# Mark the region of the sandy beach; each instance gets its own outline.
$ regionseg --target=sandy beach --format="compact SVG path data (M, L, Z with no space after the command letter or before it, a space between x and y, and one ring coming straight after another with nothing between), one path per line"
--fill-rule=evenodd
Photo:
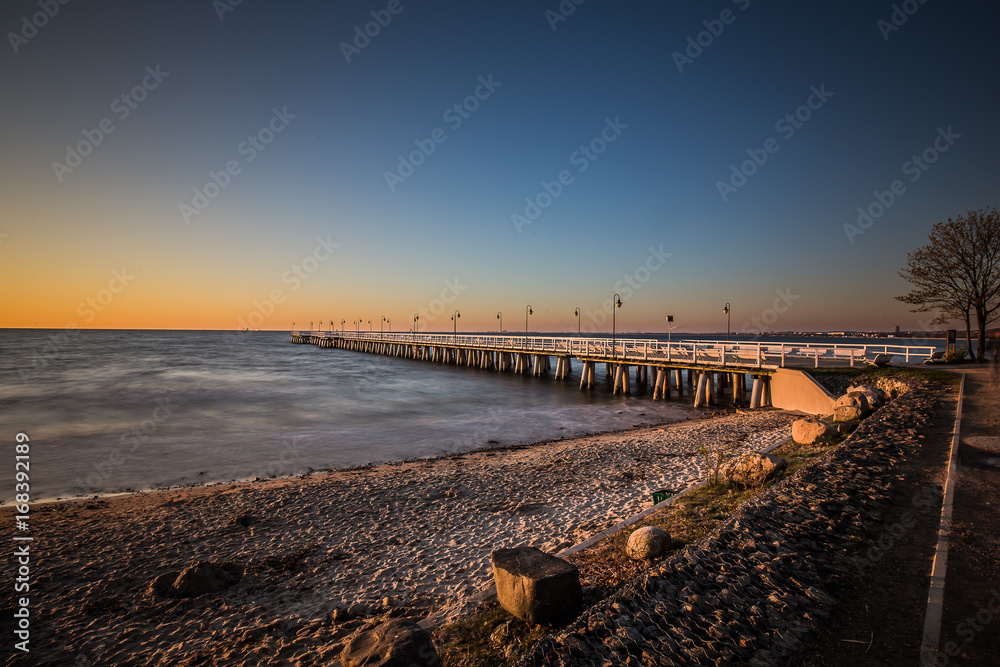
M342 640L367 617L389 613L418 618L465 601L492 581L488 555L497 548L528 544L556 553L651 505L651 492L663 488L683 490L706 473L699 449L758 450L786 439L794 415L772 410L749 412L735 411L667 425L434 459L290 478L53 503L32 508L32 664L266 664L324 664L339 655ZM152 584L157 577L182 570L197 560L236 564L243 572L242 580L226 590L193 598L161 597ZM4 521L11 521L12 508L4 507Z

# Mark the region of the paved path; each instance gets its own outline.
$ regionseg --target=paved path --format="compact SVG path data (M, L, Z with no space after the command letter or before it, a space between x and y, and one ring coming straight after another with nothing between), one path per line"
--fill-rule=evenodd
M945 600L940 647L943 652L936 665L981 665L1000 664L1000 377L995 368L980 368L967 371L959 456L959 467L954 506L953 527L945 588Z

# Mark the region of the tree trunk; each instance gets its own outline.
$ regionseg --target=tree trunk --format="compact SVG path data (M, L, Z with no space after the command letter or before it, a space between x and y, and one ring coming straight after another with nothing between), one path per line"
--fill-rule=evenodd
M977 342L977 351L976 360L980 362L986 361L986 339L987 317L981 308L977 307L976 313L978 329Z
M967 310L964 315L964 319L966 327L967 341L967 347L968 353L970 360L974 360L971 335L971 316L969 311Z

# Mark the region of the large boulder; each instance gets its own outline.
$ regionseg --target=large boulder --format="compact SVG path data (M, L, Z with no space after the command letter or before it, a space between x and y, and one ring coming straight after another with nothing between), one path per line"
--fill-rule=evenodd
M441 661L428 633L413 620L398 618L389 620L366 630L360 630L351 636L341 652L340 660L343 667L408 667L415 665L430 667L441 667Z
M494 551L491 556L498 599L502 607L513 615L529 623L551 624L570 619L578 613L582 605L582 590L577 567L569 562L545 553L534 547L519 547Z
M838 422L842 422L858 420L863 418L864 414L859 407L852 405L838 405L834 411L834 420Z
M857 392L865 395L868 400L871 409L874 410L883 405L886 400L886 396L884 392L876 386L868 384L852 386L847 389L847 393Z
M760 485L767 482L781 478L787 468L787 461L780 457L758 453L748 453L737 457L723 464L719 472L721 478L728 483L744 487Z
M664 554L669 546L670 542L670 534L661 528L653 526L646 526L636 530L630 535L626 547L626 552L629 557L635 560L653 560Z
M837 399L836 406L853 406L859 408L864 415L866 416L872 412L873 408L870 404L867 396L861 392L853 391L855 392L849 392Z
M809 445L822 443L830 441L837 433L836 429L830 425L818 419L810 418L805 418L794 421L791 430L793 439L796 443Z

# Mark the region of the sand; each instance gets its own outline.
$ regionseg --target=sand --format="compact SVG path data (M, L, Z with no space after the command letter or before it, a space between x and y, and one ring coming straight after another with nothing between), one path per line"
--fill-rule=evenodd
M181 489L38 505L32 513L32 664L325 664L338 655L345 636L368 617L391 613L420 618L443 608L457 608L492 582L489 554L497 548L531 544L554 554L650 506L652 492L664 488L683 490L707 473L701 447L756 451L788 438L793 415L773 410L736 412L663 426L347 471L316 473L305 477ZM232 562L245 569L242 581L223 591L185 599L160 598L150 585L158 575L181 570L194 561ZM2 520L11 523L11 507L4 507Z

